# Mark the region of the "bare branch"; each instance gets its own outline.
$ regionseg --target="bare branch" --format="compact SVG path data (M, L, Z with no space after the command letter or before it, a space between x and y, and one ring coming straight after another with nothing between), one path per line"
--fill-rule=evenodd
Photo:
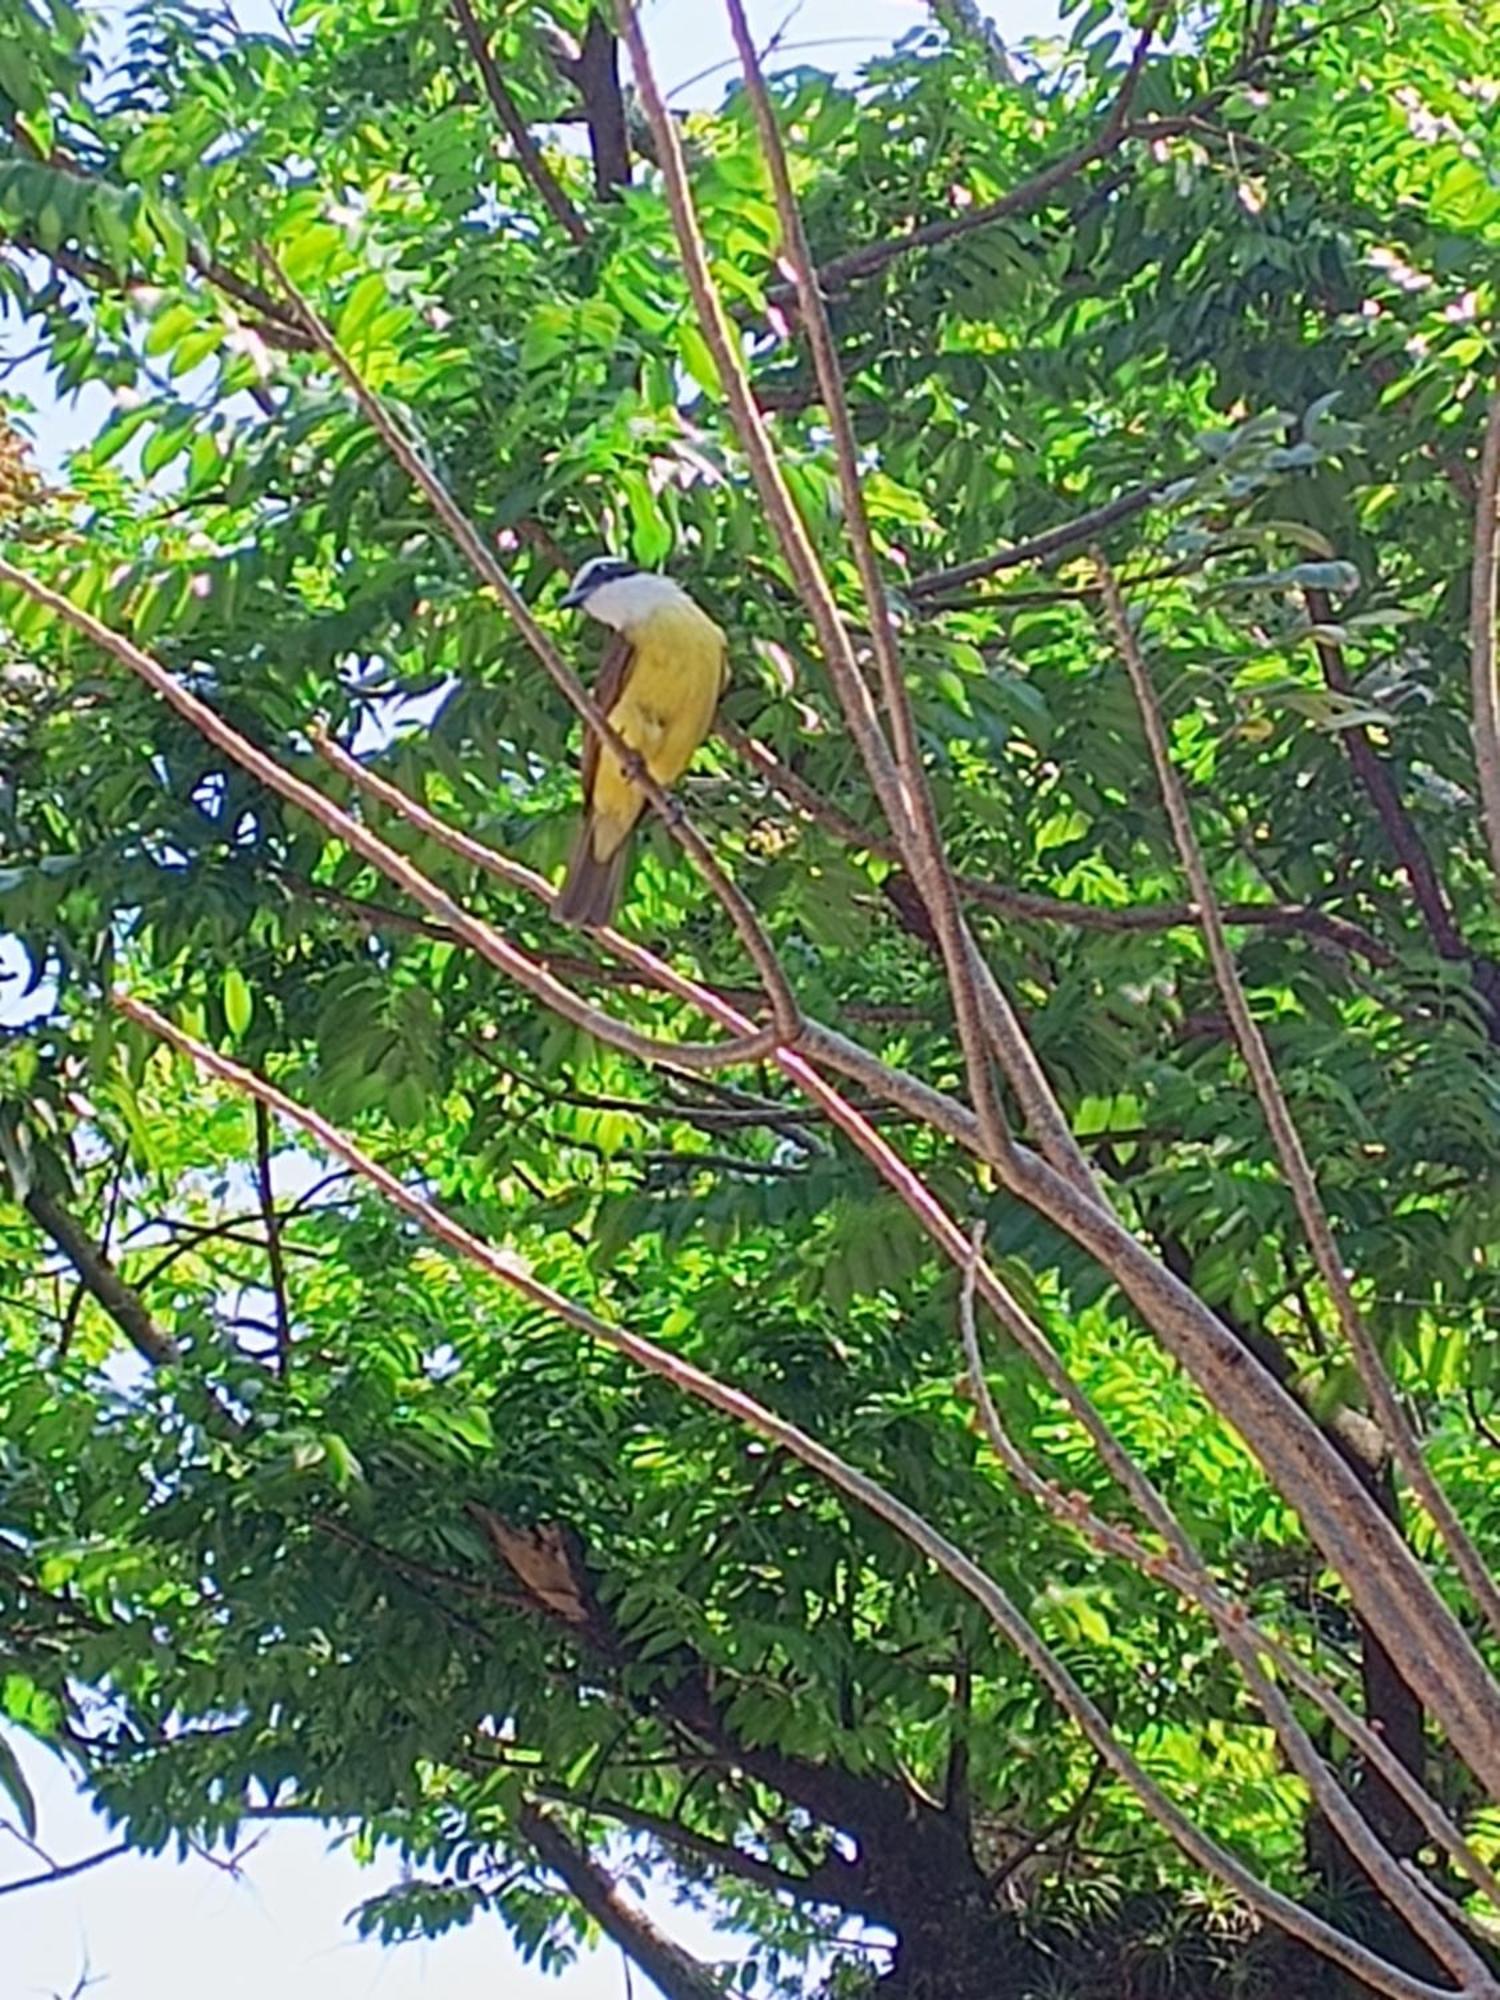
M819 287L780 132L742 0L727 0L729 20L769 170L787 257L791 259L801 314L831 430L846 525L864 596L898 773L905 789L905 826L897 825L897 837L932 921L940 946L965 1058L970 1094L988 1145L999 1152L1010 1142L991 1071L980 992L984 980L976 946L966 929L927 779L891 615L866 512L858 453L832 332ZM1048 1137L1046 1093L1036 1100L1044 1146Z
M269 1118L264 1105L255 1105L255 1127L257 1186L265 1233L276 1319L278 1370L284 1377L291 1366L292 1336L286 1271L279 1218L275 1204L271 1159Z
M176 1341L152 1316L137 1292L122 1279L113 1265L69 1211L41 1188L33 1185L25 1197L23 1206L76 1272L81 1283L111 1317L146 1361L153 1366L165 1366L178 1359Z
M1094 931L1150 933L1197 926L1199 913L1191 902L1113 906L1087 903L1014 888L971 875L957 874L954 879L961 896L1005 915L1027 921L1056 922ZM900 860L900 851L893 839L856 821L758 740L727 721L719 724L716 733L788 803L855 850ZM1313 906L1278 903L1235 903L1222 909L1226 923L1304 934L1339 951L1359 955L1375 966L1393 965L1396 953L1359 923Z
M969 1384L987 1441L1011 1479L1049 1514L1103 1554L1125 1559L1142 1574L1167 1584L1209 1616L1222 1643L1237 1662L1323 1810L1344 1835L1352 1831L1351 1850L1398 1907L1407 1907L1400 1884L1389 1879L1396 1860L1382 1844L1365 1841L1369 1831L1358 1814L1347 1817L1348 1799L1274 1688L1268 1707L1259 1659L1267 1658L1296 1690L1311 1700L1403 1799L1430 1835L1487 1897L1500 1893L1500 1879L1475 1854L1452 1819L1399 1759L1377 1730L1354 1713L1335 1691L1230 1597L1186 1538L1168 1558L1148 1549L1132 1531L1097 1515L1081 1492L1068 1493L1036 1472L1007 1432L988 1384L977 1328L976 1293L981 1231L976 1230L971 1262L960 1288L960 1330ZM1296 1739L1295 1747L1282 1732L1289 1730Z
M128 994L116 993L116 1006L210 1073L289 1119L381 1191L396 1207L499 1282L678 1388L777 1444L887 1523L969 1594L1033 1670L1107 1763L1192 1860L1224 1881L1266 1918L1394 2000L1454 2000L1452 1995L1396 1968L1258 1878L1181 1812L1117 1738L1109 1721L990 1575L890 1491L771 1409L631 1330L608 1322L539 1281L518 1260L499 1252L363 1153L345 1133L308 1107L295 1103L269 1083L201 1043ZM1474 1982L1471 1994L1493 1996L1493 1983Z
M1157 5L1142 30L1113 105L1091 139L1039 170L1033 177L994 201L963 210L836 257L818 268L818 282L824 293L831 293L857 278L868 276L915 249L936 247L1009 217L1030 212L1086 168L1113 155L1127 140L1141 134L1159 136L1163 120L1137 128L1129 123L1129 112L1162 8Z
M1500 894L1500 675L1497 671L1496 642L1497 587L1500 583L1500 394L1498 390L1491 398L1487 414L1476 503L1470 621L1472 725L1484 829Z
M1450 960L1461 960L1469 956L1444 887L1400 797L1390 769L1375 748L1366 729L1357 723L1341 732L1351 765L1374 806L1395 857L1406 875L1438 955ZM1335 621L1331 603L1325 591L1309 588L1304 594L1313 626L1312 641L1329 688L1344 695L1352 692L1352 682L1345 665L1341 648L1326 632Z
M567 196L534 139L501 74L487 38L468 0L450 0L455 16L483 80L490 103L515 148L520 167L550 213L576 245L588 239L587 225Z
M122 1841L70 1863L55 1865L45 1870L17 1880L0 1884L0 1897L66 1880L93 1869L128 1852L129 1842Z
M905 586L905 596L918 601L962 588L985 577L1034 562L1042 562L1092 542L1104 530L1150 509L1175 482L1170 479L1159 479L1129 490L1077 517L991 555L918 576Z
M651 1979L666 2000L726 2000L731 1987L669 1938L643 1911L626 1902L603 1867L569 1840L552 1814L529 1802L520 1808L517 1825L549 1869L559 1876L580 1904L627 1956Z
M1418 1439L1358 1305L1309 1160L1264 1039L1250 1010L1198 841L1147 666L1108 562L1097 549L1094 553L1110 624L1133 687L1175 843L1199 913L1201 928L1215 975L1319 1272L1377 1418L1410 1485L1434 1523L1465 1584L1496 1635L1500 1637L1500 1589L1426 1462Z

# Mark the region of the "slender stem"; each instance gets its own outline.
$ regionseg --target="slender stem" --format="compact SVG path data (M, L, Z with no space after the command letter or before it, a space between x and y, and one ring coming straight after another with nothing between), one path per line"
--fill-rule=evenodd
M130 1847L128 1842L122 1841L73 1862L53 1866L43 1871L0 1885L0 1897L66 1880L93 1869L126 1853Z
M292 1333L287 1280L280 1221L275 1204L269 1117L265 1107L257 1101L255 1108L255 1135L258 1196L264 1225L276 1324L278 1371L284 1379L291 1364Z
M782 230L784 252L791 259L798 299L831 432L845 522L863 592L897 768L905 788L908 824L901 846L934 925L943 958L965 1059L970 1095L988 1144L998 1153L1010 1142L990 1067L977 949L965 925L926 774L885 587L880 572L865 504L858 452L831 327L820 291L777 120L742 0L726 0L731 29L756 119ZM1077 1153L1059 1115L1063 1145L1058 1164ZM1055 1103L1043 1088L1035 1107L1044 1119ZM1044 1146L1060 1136L1047 1122L1039 1128ZM1017 1083L1031 1080L1025 1063L1019 1065ZM1080 1153L1075 1161L1088 1179Z
M1358 1752L1383 1774L1433 1838L1486 1896L1500 1904L1500 1878L1477 1857L1457 1826L1373 1728L1350 1709L1334 1689L1229 1597L1195 1549L1167 1558L1147 1548L1131 1530L1097 1515L1080 1492L1067 1493L1037 1473L1007 1432L988 1384L977 1328L976 1283L979 1237L976 1231L974 1261L964 1275L960 1297L960 1327L969 1383L987 1440L1011 1479L1054 1518L1075 1531L1102 1554L1123 1558L1143 1574L1167 1584L1208 1614L1222 1642L1245 1670L1259 1676L1257 1655L1265 1655L1296 1690L1314 1703ZM1311 1756L1314 1768L1303 1772L1321 1807L1335 1819L1331 1790L1347 1806L1344 1792L1282 1702L1267 1714L1279 1736L1288 1725L1299 1735L1297 1769ZM1393 1864L1389 1851L1376 1842L1377 1865L1371 1876L1389 1892L1400 1887L1386 1879ZM1340 1805L1335 1823L1342 1829L1348 1825ZM1404 1908L1406 1899L1393 1892L1392 1900ZM1259 1700L1262 1692L1258 1677L1252 1685Z
M515 148L519 163L548 210L576 245L587 241L589 233L587 225L562 188L531 133L502 76L488 40L468 0L451 0L453 12L480 73L492 107Z
M1149 933L1197 926L1198 912L1190 902L1115 906L1090 904L1011 887L961 872L953 878L962 897L1020 920L1052 922L1106 932ZM853 849L900 860L900 851L894 839L856 821L761 742L731 722L720 721L715 733L785 801ZM1235 903L1222 909L1226 923L1302 933L1342 952L1363 956L1371 965L1386 966L1394 963L1395 953L1363 926L1315 906L1283 903Z
M905 587L908 599L919 600L947 593L994 574L1034 562L1042 562L1071 549L1083 547L1109 527L1151 508L1173 482L1159 479L1128 491L1078 517L992 554L918 576Z
M1483 821L1498 893L1500 889L1500 677L1497 673L1496 625L1497 586L1500 582L1500 394L1498 390L1490 400L1484 435L1475 518L1470 621L1472 724Z
M1357 1302L1314 1173L1263 1036L1251 1012L1226 933L1147 666L1110 566L1098 549L1093 557L1101 579L1108 619L1134 691L1173 836L1200 918L1200 926L1219 987L1319 1272L1377 1418L1410 1485L1434 1523L1468 1589L1496 1635L1500 1637L1500 1589L1425 1459L1419 1441Z
M1109 157L1137 133L1128 116L1163 6L1154 6L1140 34L1116 98L1092 139L1040 169L1032 178L993 201L911 228L903 233L853 250L821 266L818 280L826 293L846 284L853 278L868 276L915 249L935 247L1014 215L1027 213L1093 163ZM1160 121L1140 128L1148 138L1159 130Z

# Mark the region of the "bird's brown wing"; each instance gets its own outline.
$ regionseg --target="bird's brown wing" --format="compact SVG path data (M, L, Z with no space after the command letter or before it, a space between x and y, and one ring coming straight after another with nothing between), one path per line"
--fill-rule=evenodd
M592 691L594 702L607 718L620 696L633 658L634 649L624 634L612 631L607 639ZM586 807L591 798L601 747L598 734L586 722L581 762L582 789Z

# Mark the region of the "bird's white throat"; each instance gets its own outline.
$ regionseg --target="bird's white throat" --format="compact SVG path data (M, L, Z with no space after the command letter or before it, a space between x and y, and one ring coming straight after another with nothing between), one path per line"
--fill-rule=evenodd
M683 602L687 594L670 578L654 573L640 573L602 583L590 593L582 606L589 615L610 627L628 634L653 614L666 606Z

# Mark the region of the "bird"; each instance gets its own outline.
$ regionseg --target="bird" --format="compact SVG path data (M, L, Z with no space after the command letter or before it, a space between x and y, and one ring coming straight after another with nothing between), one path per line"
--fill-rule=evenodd
M624 743L637 752L656 784L669 788L681 777L712 727L716 707L728 679L727 636L677 582L621 556L605 554L588 559L575 573L561 602L564 608L578 609L611 629L594 692L595 702ZM646 802L641 786L628 775L616 754L588 729L580 765L585 806L566 874L552 910L558 922L584 928L609 925L623 885L632 833Z

